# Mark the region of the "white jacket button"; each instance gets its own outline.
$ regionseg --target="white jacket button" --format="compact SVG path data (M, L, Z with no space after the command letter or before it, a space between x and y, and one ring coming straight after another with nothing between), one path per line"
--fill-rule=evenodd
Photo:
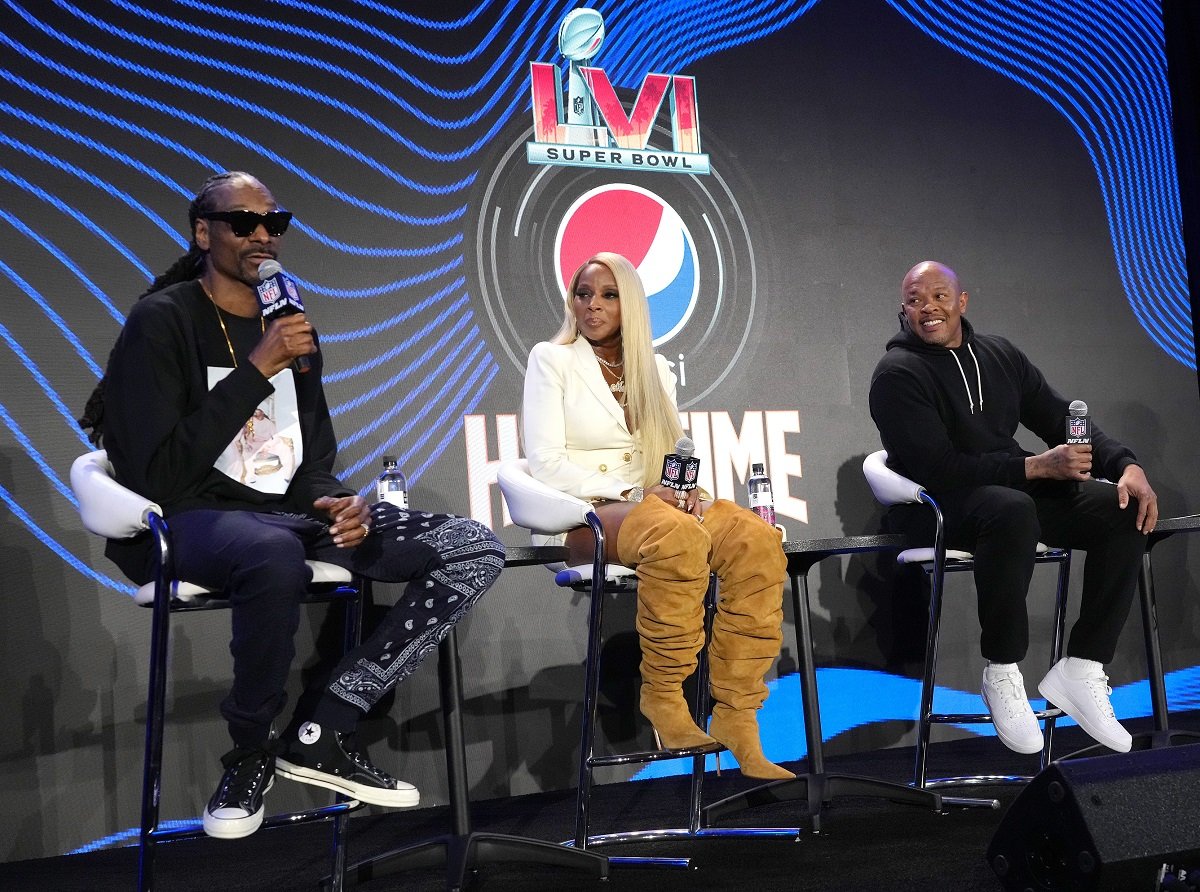
M608 469L607 465L605 464L600 464L599 467L599 471L602 473L606 473Z

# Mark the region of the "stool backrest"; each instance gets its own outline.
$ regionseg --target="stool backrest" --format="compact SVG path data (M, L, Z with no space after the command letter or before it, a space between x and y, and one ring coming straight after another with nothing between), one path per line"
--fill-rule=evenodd
M534 479L530 473L527 460L521 459L502 462L498 467L497 479L510 514L515 523L539 534L553 535L587 524L586 517L593 507L585 500L564 493Z
M149 528L147 517L152 512L162 516L162 508L154 502L133 492L116 481L105 450L99 450L79 456L73 463L70 473L71 488L79 502L79 511L84 527L89 531L105 538L118 539L128 538Z
M863 463L863 471L867 481L876 499L885 506L908 503L918 503L922 501L921 494L925 491L923 487L886 466L887 454L885 450L879 450L867 456Z

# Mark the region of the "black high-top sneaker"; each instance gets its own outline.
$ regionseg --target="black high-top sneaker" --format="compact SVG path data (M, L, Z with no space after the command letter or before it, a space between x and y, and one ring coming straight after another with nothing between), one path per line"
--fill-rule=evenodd
M208 836L223 839L235 839L250 835L261 826L264 814L264 796L273 784L275 757L262 748L235 748L221 757L225 771L203 814L203 829Z
M305 722L299 726L295 736L288 734L278 742L276 768L279 775L296 781L330 789L366 803L388 807L412 807L419 804L419 791L415 786L392 777L372 764L365 752L357 748L352 731L345 733L325 728L313 722Z

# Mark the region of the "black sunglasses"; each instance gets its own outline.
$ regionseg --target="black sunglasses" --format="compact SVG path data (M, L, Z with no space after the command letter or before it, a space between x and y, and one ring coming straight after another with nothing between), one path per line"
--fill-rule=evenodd
M227 222L235 236L245 238L255 232L259 225L263 225L270 236L275 237L282 236L287 230L292 218L291 212L277 210L262 214L247 210L207 212L200 215L203 219Z

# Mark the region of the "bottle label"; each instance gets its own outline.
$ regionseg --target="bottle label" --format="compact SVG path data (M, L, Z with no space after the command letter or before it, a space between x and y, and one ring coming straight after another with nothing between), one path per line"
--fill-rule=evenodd
M381 488L379 492L379 500L395 505L402 509L407 509L409 506L406 492L401 489L385 489Z
M767 507L773 507L773 500L772 493L770 489L765 488L757 491L752 491L748 493L749 499L749 504L751 508Z
M761 506L752 506L752 510L767 523L773 526L776 524L776 515L773 507L769 503Z

